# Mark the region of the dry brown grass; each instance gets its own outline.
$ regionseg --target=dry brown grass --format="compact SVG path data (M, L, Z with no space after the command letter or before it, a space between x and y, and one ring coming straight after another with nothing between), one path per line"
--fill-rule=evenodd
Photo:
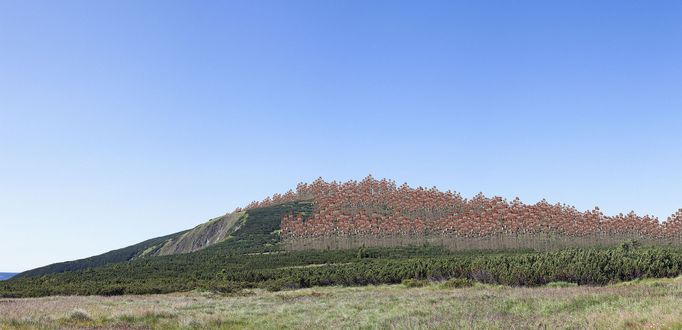
M254 329L310 328L449 329L460 328L483 329L524 329L529 328L610 329L614 328L639 329L682 328L682 278L639 281L604 287L568 287L516 288L478 285L470 288L447 289L436 284L418 288L407 288L401 285L358 287L325 287L272 293L258 290L244 292L233 296L223 296L200 292L182 294L106 297L52 297L29 299L0 299L0 329L46 329L79 328L114 329L222 328L227 329L247 328Z

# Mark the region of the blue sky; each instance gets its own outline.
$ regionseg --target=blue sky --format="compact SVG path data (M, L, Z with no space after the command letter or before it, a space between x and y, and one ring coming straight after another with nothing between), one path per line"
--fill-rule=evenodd
M317 177L340 180L360 179L369 174L411 184L455 190L468 197L480 192L533 203L543 198L587 209L599 205L608 215L632 210L665 218L682 206L682 160L680 128L682 124L682 1L331 1L80 1L44 2L4 0L0 2L0 271L20 271L54 262L85 257L191 227L210 218Z

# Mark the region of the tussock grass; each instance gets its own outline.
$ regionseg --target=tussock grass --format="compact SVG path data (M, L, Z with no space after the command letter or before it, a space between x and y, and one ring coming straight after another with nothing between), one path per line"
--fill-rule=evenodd
M426 280L410 279L406 279L402 281L402 285L408 288L423 287L429 285L429 282Z
M444 289L453 288L458 288L471 287L475 285L475 282L472 281L468 279L459 279L455 278L457 279L452 279L444 281L440 283L439 287Z
M75 310L71 311L65 319L65 321L72 323L85 323L93 321L89 314L85 311L81 309L73 309Z
M578 285L575 283L560 281L555 281L557 282L552 282L548 283L545 285L546 287L555 288L559 288L574 287Z

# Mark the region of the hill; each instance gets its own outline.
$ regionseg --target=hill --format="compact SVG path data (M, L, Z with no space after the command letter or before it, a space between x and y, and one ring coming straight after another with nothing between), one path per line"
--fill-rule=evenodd
M211 220L192 229L161 237L155 238L127 247L84 259L58 263L27 271L17 275L17 278L45 275L98 267L113 263L130 261L134 259L193 252L227 239L231 233L239 228L245 218L245 212L233 212Z
M312 202L300 201L253 209L243 212L235 226L235 231L224 240L193 252L166 255L146 256L134 258L130 255L140 255L150 247L158 247L170 242L182 242L182 236L192 231L179 233L141 243L131 247L87 259L88 262L71 262L60 264L81 268L66 270L53 266L25 272L13 279L0 285L0 296L38 296L56 294L119 294L130 291L134 287L141 293L182 291L195 288L199 285L207 285L235 270L268 268L274 265L292 263L297 265L306 264L308 259L301 261L295 256L279 260L280 247L278 243L280 239L279 229L281 218L286 214L293 212L304 214L312 212ZM104 262L114 258L102 258L102 256L122 256L128 259L124 262ZM205 228L217 223L216 219L196 228ZM319 260L311 259L314 263Z
M295 191L275 195L199 225L193 229L149 240L132 246L86 259L52 265L29 271L0 284L0 296L15 297L61 294L100 294L159 293L202 289L228 291L259 287L275 290L316 285L398 283L406 279L433 279L464 278L476 281L517 285L539 285L552 281L565 281L583 284L600 284L643 277L666 277L678 275L682 267L682 249L678 248L682 211L662 223L649 216L628 215L604 216L598 209L582 212L563 204L551 205L544 201L529 206L516 199L510 202L498 197L488 198L480 194L471 199L462 198L458 193L396 185L393 181L368 179L341 183L318 180L310 184L299 184Z
M103 266L108 264L129 261L147 254L151 254L158 250L167 242L182 235L185 232L180 232L171 235L155 238L130 246L92 257L71 261L57 263L27 271L18 274L15 278L20 278L32 276L38 276L59 273Z
M640 216L631 212L626 215L605 216L598 208L583 212L564 204L550 204L545 201L529 205L515 199L511 202L499 197L488 198L480 194L468 200L455 192L400 185L387 179L377 180L370 176L363 180L341 183L318 180L310 184L300 183L295 190L273 196L213 219L190 230L152 239L124 248L89 258L50 265L22 273L18 277L36 276L90 268L142 258L195 252L227 240L244 225L253 210L285 204L305 201L310 206L303 209L292 208L279 219L267 220L278 234L272 244L281 249L291 251L317 249L350 249L373 246L380 247L423 245L443 246L451 250L520 249L547 250L568 247L612 246L624 241L634 240L651 244L677 244L682 242L682 209L662 223L652 216ZM252 217L249 221L260 222L265 220Z

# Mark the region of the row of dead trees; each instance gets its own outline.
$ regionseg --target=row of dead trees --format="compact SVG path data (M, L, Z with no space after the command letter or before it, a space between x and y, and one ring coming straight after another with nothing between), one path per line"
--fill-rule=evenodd
M585 243L611 240L622 237L636 238L646 241L670 241L682 238L682 209L661 223L658 218L647 215L641 216L633 212L611 216L604 215L597 207L587 211L579 211L575 207L563 204L550 204L544 200L534 204L524 204L517 198L511 201L498 197L489 197L479 194L470 199L465 199L458 193L449 191L443 192L435 188L412 188L405 184L398 186L391 180L377 180L370 176L361 181L329 182L319 179L310 184L300 183L296 189L283 194L277 194L262 201L249 204L246 209L262 207L303 200L313 200L314 212L310 215L291 213L284 216L281 225L283 239L323 238L328 237L383 238L390 241L395 237L454 237L465 238L524 237L547 236L570 238Z

